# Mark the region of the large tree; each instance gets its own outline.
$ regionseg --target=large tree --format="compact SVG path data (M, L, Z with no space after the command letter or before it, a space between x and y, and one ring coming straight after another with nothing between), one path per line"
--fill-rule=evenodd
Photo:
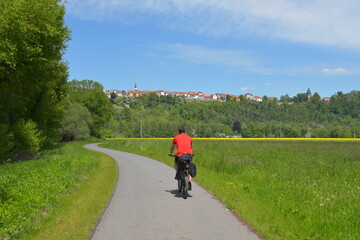
M58 136L58 127L63 114L63 100L66 93L67 67L62 58L69 36L69 31L64 24L64 17L65 9L62 0L0 0L0 125L0 129L6 130L6 138L0 137L1 144L5 141L13 141L13 146L26 149L14 149L18 150L27 150L25 146L16 143L24 141L23 137L27 138L26 134L18 134L27 126L32 126L33 131L37 133L41 142L39 146L56 141Z

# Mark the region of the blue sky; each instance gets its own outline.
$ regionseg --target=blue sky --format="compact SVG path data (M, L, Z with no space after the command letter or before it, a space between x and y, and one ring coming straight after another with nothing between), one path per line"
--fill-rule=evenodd
M259 96L270 96L279 97L286 94L293 96L299 93L304 93L308 88L324 97L329 97L339 91L347 92L360 89L360 0L279 0L275 1L257 0L74 0L68 0L67 6L66 25L72 30L72 39L68 44L65 60L69 63L70 80L92 79L99 82L107 89L132 90L135 82L140 90L199 91L206 93L226 93L239 95L249 92Z

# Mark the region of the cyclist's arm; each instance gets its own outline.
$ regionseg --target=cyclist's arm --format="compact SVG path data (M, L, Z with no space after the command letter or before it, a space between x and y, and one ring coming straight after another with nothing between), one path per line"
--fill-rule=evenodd
M172 155L174 150L176 146L175 144L172 144L170 150L169 154Z

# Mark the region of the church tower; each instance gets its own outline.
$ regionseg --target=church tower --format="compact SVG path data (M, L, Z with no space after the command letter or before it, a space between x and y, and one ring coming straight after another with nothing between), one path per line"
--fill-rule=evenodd
M307 97L308 97L308 101L310 101L310 99L312 96L310 89L309 87L306 93Z
M138 91L137 86L137 84L135 82L134 91Z

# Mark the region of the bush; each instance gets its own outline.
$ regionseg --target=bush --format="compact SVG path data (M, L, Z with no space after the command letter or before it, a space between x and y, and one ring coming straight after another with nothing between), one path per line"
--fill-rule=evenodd
M24 121L26 120L20 120L15 126L14 131L14 135L15 135L17 139L16 140L14 149L18 151L23 151L21 150L30 151L39 151L41 148L44 142L44 137L42 136L42 132L38 129L37 125L34 121L30 120Z

